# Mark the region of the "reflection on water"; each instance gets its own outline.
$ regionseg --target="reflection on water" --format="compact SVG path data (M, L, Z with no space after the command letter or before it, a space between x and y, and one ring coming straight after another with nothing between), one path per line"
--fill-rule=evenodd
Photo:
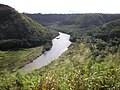
M68 49L68 46L72 43L69 41L70 35L59 32L60 35L56 37L56 38L52 40L53 45L51 49L48 51L47 51L35 60L32 62L28 64L22 68L20 69L25 73L26 73L30 71L41 67L46 65L55 59L56 59L64 52Z

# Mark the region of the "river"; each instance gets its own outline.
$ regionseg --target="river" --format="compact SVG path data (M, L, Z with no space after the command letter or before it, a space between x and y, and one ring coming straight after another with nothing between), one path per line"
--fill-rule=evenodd
M68 46L72 43L68 40L70 39L70 35L59 32L59 36L58 36L52 40L53 45L51 49L48 51L47 51L37 58L37 59L30 63L26 65L22 68L21 69L22 72L27 73L35 69L39 68L48 64L52 61L56 59L64 52L68 49Z

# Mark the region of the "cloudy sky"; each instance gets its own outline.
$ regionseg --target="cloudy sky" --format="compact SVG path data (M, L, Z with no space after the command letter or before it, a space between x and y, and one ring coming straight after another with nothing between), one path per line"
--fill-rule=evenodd
M0 0L0 3L12 6L14 8L21 13L21 12L32 13L120 13L120 0Z

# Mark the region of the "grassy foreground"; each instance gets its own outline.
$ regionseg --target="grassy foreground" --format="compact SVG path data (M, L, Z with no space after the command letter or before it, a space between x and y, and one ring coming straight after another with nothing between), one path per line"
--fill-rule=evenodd
M59 58L48 65L39 69L35 70L31 72L26 75L24 75L19 72L12 74L12 75L7 72L6 73L6 74L1 76L0 79L0 90L119 90L120 88L120 47L116 53L110 53L110 52L104 57L97 56L96 58L91 54L91 50L85 44L81 43L74 43L68 48L70 49L63 54Z
M44 46L40 46L38 47L26 49L21 49L10 51L0 51L0 70L2 74L2 70L4 73L4 70L11 71L15 71L21 67L32 61L36 58L42 53L43 47Z

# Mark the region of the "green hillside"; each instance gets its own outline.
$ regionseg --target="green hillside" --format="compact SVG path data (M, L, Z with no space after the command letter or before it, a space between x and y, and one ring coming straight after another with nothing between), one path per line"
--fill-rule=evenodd
M74 15L60 23L60 25L75 25L80 28L91 28L99 26L107 22L114 21L112 20L120 19L120 15L118 14L101 14L97 13L99 14L95 13L96 14L92 13L94 14L78 14Z
M23 13L26 15L39 23L45 26L46 26L57 23L63 21L71 16L70 14L43 14L39 13L35 14L31 14Z
M103 25L101 28L101 30L98 35L95 35L99 38L101 38L105 40L106 41L110 39L111 38L120 38L120 19L117 20L113 21L112 21ZM119 43L120 43L120 42L119 41Z
M1 50L5 50L15 48L24 48L33 47L45 44L46 43L51 41L52 39L52 33L44 28L44 27L31 19L24 15L20 14L12 8L8 6L4 5L1 5L0 3L0 48Z

